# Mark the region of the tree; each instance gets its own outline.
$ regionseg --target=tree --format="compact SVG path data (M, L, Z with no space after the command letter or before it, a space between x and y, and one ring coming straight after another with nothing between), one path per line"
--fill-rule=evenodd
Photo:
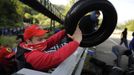
M75 2L75 0L70 0L70 2L64 7L66 7L64 13L65 16L71 7Z
M20 16L16 11L16 6L15 1L19 1L17 0L0 0L0 11L1 9L0 15L1 19L0 17L0 26L3 27L3 26L6 27L11 27L16 26L16 22L17 23L20 21ZM17 25L18 25L19 24L17 24Z
M127 30L134 31L134 20L129 20L129 21L125 23L125 26L129 29Z
M118 26L119 30L120 29L128 28L129 31L134 31L134 20L128 20L126 23L119 25Z
M56 7L63 15L63 13L65 10L65 6L63 5L55 5L54 3L54 7Z

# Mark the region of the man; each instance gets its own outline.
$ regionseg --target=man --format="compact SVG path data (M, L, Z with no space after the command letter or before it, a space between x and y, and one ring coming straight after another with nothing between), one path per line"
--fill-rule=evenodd
M94 11L90 14L89 15L85 15L85 16L81 18L79 25L80 25L80 28L83 34L89 34L90 32L90 34L97 30L98 28L98 24L99 20L98 17L100 16L100 12L97 10L95 11Z
M125 28L123 32L121 34L121 40L120 44L121 46L124 42L125 47L129 48L128 47L128 43L127 38L127 28Z
M44 36L47 32L47 31L40 28L39 27L38 25L32 25L28 27L27 27L24 32L24 38L25 42L20 43L16 54L17 59L20 61L20 68L24 67L31 68L37 70L44 71L52 68L57 66L73 53L78 47L82 39L82 34L78 26L76 29L76 30L72 36L68 34L67 35L69 37L73 40L56 51L54 52L46 52L46 50L52 47L56 44L61 40L63 39L66 34L65 31L66 30L62 30L52 36L46 40L45 38L44 40Z
M5 46L0 46L0 62L4 64L8 63L8 60L4 60L7 59L13 58L11 57L15 55L15 54L12 50L12 49L7 46L3 47Z
M129 60L128 64L129 66L131 62L132 64L131 57L132 53L131 50L130 50L127 48L123 46L119 45L116 45L112 47L112 51L116 56L117 57L115 61L115 66L116 66L120 67L121 65L121 61L122 55L125 55L129 57L129 59L128 62Z
M12 59L14 59L15 54L12 50L12 49L7 46L4 46L0 45L0 68L1 66L0 72L6 73L5 74L5 75L8 74L10 74L16 70L16 62ZM1 70L2 70L3 71L1 71ZM1 74L2 73L0 73L0 74Z
M134 52L134 31L132 34L133 37L131 41L130 42L129 46L130 50L133 50Z

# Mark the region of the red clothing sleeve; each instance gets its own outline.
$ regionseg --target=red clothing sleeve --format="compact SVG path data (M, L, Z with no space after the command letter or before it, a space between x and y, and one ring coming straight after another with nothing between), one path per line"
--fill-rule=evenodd
M4 57L7 59L10 59L15 56L15 52L12 52Z
M75 41L71 41L73 42L70 42L64 46L59 49L57 50L59 51L49 53L43 52L37 50L27 53L25 53L25 57L27 62L31 64L35 69L40 70L45 70L49 69L53 67L55 67L65 60L68 56L69 56L78 48L79 44L79 43Z
M47 48L44 50L46 50L52 47L61 41L65 36L65 30L62 30L60 31L47 39L46 41L47 43Z
M2 62L4 57L5 57L6 48L2 48L0 51L0 62Z
M11 53L8 48L2 48L0 51L0 62L4 64L8 65L9 61L5 59L8 59L6 57L11 54L12 54L12 50Z
M7 51L7 48L2 48L0 51L0 62L4 60L2 59L4 59L6 55L10 54L11 53Z

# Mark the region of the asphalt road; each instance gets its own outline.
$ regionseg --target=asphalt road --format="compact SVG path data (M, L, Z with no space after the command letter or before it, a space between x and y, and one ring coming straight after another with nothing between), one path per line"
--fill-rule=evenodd
M112 53L111 49L112 51L112 46L116 45L120 43L120 32L119 31L117 32L118 31L115 32L104 42L97 46L96 47L96 57L95 55L96 58L105 62L109 65L113 65L113 60L117 57ZM126 56L122 56L122 61L121 66L124 70L125 69L127 68L128 58ZM132 37L129 35L128 38L128 43L129 43Z

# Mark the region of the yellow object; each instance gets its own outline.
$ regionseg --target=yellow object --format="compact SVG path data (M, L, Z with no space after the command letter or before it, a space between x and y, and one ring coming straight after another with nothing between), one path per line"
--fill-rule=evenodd
M12 52L12 49L11 48L7 48L5 49L9 52Z

